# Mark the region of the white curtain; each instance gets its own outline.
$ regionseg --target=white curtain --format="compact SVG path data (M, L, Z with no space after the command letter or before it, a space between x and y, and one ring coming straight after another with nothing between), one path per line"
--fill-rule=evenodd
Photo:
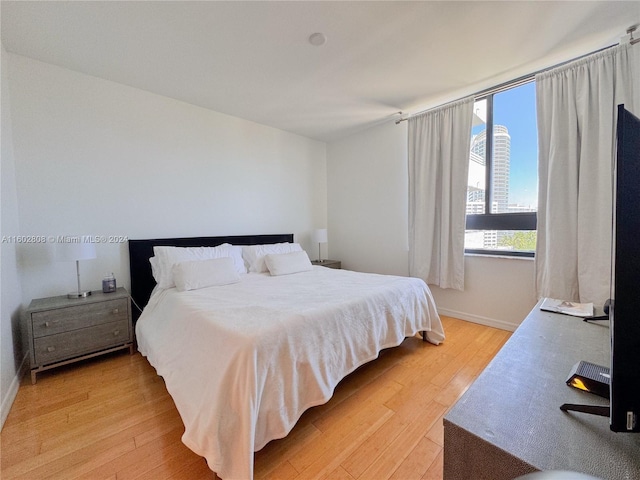
M609 49L536 76L539 153L539 200L537 222L536 276L538 296L602 304L609 296L612 213L612 162L615 145L616 108L621 102L638 115L640 111L639 46L633 47L627 44Z
M470 97L408 119L409 130L409 274L439 287L464 290L464 247L466 196L473 107L474 99Z

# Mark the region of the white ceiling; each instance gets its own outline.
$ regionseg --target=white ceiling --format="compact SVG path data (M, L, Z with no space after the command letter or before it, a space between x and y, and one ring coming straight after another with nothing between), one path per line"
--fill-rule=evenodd
M2 43L7 51L96 76L316 139L331 142L383 121L390 121L398 111L413 113L564 61L616 42L630 25L640 23L640 1L496 1L411 1L344 2L336 1L231 2L209 1L106 1L34 2L1 0ZM329 38L324 46L314 47L307 40L313 32L322 32Z

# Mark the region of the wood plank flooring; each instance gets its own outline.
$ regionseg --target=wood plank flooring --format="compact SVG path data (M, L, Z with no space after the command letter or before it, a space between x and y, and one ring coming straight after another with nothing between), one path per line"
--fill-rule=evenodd
M328 404L308 410L287 437L270 443L255 455L255 479L413 480L442 479L443 415L468 387L508 338L511 333L443 316L447 339L440 347L422 342L419 337L409 338L399 347L384 351L378 359L362 367L341 382ZM75 479L110 480L141 479L210 480L215 478L204 460L185 447L180 440L184 427L162 380L140 354L130 355L121 352L41 374L35 386L25 377L0 436L0 475L1 479Z

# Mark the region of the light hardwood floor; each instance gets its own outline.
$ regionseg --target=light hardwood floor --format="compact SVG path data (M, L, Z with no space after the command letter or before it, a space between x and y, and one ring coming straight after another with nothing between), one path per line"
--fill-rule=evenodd
M442 317L447 340L440 347L425 343L417 337L406 339L401 346L384 351L378 359L362 367L342 381L328 404L308 410L287 437L270 443L255 455L255 479L399 479L442 479L443 415L468 387L508 338L511 333L450 318ZM1 479L111 479L177 479L194 480L215 478L203 459L186 448L180 440L184 427L162 380L139 352L132 356L125 353L107 356L42 374L34 386L25 377L1 434Z

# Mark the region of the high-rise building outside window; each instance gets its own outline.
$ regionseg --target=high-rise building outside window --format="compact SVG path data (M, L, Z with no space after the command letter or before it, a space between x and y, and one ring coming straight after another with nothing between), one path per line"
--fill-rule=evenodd
M466 252L526 256L534 256L536 241L537 183L537 127L535 103L535 82L529 82L490 93L476 100L474 107L474 117L470 152L467 197L467 228L465 238L465 248Z

